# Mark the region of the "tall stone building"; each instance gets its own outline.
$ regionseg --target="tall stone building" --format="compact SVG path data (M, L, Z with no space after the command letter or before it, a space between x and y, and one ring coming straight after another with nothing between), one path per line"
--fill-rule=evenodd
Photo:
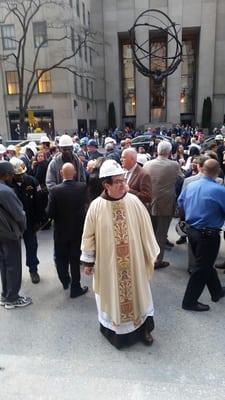
M67 70L55 69L44 75L37 85L29 104L27 119L30 129L40 126L44 130L59 133L98 128L102 129L108 126L108 109L110 103L114 103L116 114L116 123L118 127L129 126L141 127L147 124L162 125L182 122L192 124L201 123L203 102L205 98L210 97L212 104L212 126L224 123L225 113L225 23L225 0L64 0L66 8L60 11L55 7L54 13L44 6L33 20L28 35L26 58L26 85L28 81L30 68L33 62L37 46L44 37L48 39L40 51L36 73L47 67L60 55L65 56L80 43L84 31L88 29L96 33L96 39L99 44L95 46L96 53L85 45L69 63L79 74L75 76ZM133 66L129 35L129 30L140 13L148 9L157 9L162 11L180 26L179 38L183 46L183 61L174 73L158 85L151 79L143 76ZM15 71L15 61L3 58L15 49L20 29L14 17L10 16L6 21L1 21L0 60L0 134L7 138L17 138L16 132L19 119L18 96L18 83ZM165 36L151 31L151 45L162 49L163 54L170 54L170 47ZM57 34L57 21L65 21L65 27L70 33L71 39L58 42L50 40ZM148 39L145 32L143 40ZM52 19L55 25L53 30ZM150 58L146 63L151 63Z
M95 95L97 107L97 125L107 125L107 111L109 103L113 102L115 106L118 126L129 124L139 127L149 123L160 125L167 123L172 124L180 122L195 124L201 124L203 103L205 98L210 97L212 102L212 126L224 122L225 114L225 26L224 22L225 12L225 0L92 0L93 11L92 15L93 23L101 31L104 43L104 47L95 67L97 77ZM133 68L128 32L138 15L148 9L157 9L162 11L181 27L179 38L183 45L183 61L175 72L157 86L152 79L146 78ZM165 38L155 32L153 46L159 46L167 52L170 50ZM143 41L148 38L143 37Z
M26 41L24 50L21 47L20 55L24 51L24 93L30 85L32 75L39 76L42 70L48 68L64 58L65 62L57 67L45 72L35 86L34 92L30 100L25 118L28 131L34 131L38 128L50 134L60 134L66 132L71 133L77 130L96 129L96 111L94 97L94 79L92 45L83 43L86 32L91 32L91 13L90 0L62 0L59 7L56 1L51 4L45 0L24 0L23 6L18 4L22 21L22 25L13 11L3 22L3 8L0 9L0 31L1 35L0 46L0 134L5 138L18 139L20 131L19 120L19 86L18 73L16 67L17 59L12 54L17 55L23 33L22 26L27 26L23 19L26 11L30 5L29 17L37 5L43 3L38 12L33 16L26 35ZM68 57L78 49L79 49L75 57ZM22 54L19 59L19 63L23 62ZM16 1L8 4L17 5ZM76 71L76 76L69 71ZM61 69L65 65L68 69Z

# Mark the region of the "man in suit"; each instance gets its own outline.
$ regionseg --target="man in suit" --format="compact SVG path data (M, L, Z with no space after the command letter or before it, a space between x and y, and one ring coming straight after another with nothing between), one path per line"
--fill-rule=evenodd
M122 163L122 167L126 170L125 178L127 183L129 187L129 193L136 195L146 206L151 200L151 179L150 175L145 172L141 166L137 164L137 153L135 149L131 147L123 150L121 158Z
M22 272L21 239L23 233L26 228L26 216L22 204L13 190L7 184L11 182L14 174L13 166L7 161L0 163L0 267L2 286L2 291L0 299L0 305L5 307L7 309L21 308L29 305L32 303L32 299L27 297L19 296L20 286L21 288Z
M163 261L165 247L166 245L169 226L175 209L176 199L175 186L178 176L183 176L178 163L169 159L171 153L172 147L171 143L166 141L162 141L158 144L157 151L157 158L146 163L143 168L146 173L151 177L152 189L152 197L149 211L152 219L153 227L156 237L158 243L160 248L160 252L155 263L155 269L164 268L169 266L169 262Z
M54 219L54 244L55 260L57 272L64 289L68 288L71 280L70 297L74 298L85 294L88 290L88 286L81 287L80 282L80 247L85 215L86 195L86 184L83 182L79 182L75 181L77 171L72 163L66 163L62 165L61 173L63 182L52 188L49 194L49 199L47 209L47 213L48 217ZM69 272L69 266L70 268L70 275Z

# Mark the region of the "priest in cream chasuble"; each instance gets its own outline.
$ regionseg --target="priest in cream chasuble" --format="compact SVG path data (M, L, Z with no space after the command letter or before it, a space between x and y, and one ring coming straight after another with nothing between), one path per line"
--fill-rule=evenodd
M101 332L117 347L131 344L140 339L147 344L152 344L152 338L150 333L154 326L153 318L154 312L150 283L154 269L154 263L159 252L159 248L155 238L149 214L145 207L137 197L127 192L127 188L122 168L113 160L107 160L102 164L103 175L108 173L117 175L102 176L104 191L101 196L92 202L87 213L84 228L81 247L82 252L81 260L84 264L86 274L94 273L93 288L95 293ZM117 164L114 171L111 164ZM107 166L110 172L105 172L104 167L107 171Z

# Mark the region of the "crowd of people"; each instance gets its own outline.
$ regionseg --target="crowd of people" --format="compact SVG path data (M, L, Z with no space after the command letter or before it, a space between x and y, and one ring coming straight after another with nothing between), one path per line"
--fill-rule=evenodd
M54 260L58 277L64 289L70 289L70 297L75 298L88 292L88 286L81 287L80 262L87 276L93 274L93 289L95 294L101 333L115 346L119 348L140 340L149 345L153 343L154 311L150 283L154 270L170 267L169 262L164 259L165 249L172 249L174 245L168 239L168 232L173 216L178 217L177 230L180 236L175 244L187 246L189 280L182 304L182 309L194 311L209 311L209 305L200 303L199 299L203 290L207 285L212 301L216 302L225 296L225 289L221 284L214 265L220 248L220 235L225 219L225 190L224 181L225 163L224 159L225 149L223 132L218 133L208 148L202 146L204 138L201 129L194 130L189 127L177 127L175 131L167 132L171 140L165 140L165 136L156 140L155 132L149 129L147 133L153 137L149 144L132 146L132 132L124 131L121 141L117 130L104 138L96 131L93 137L63 134L53 144L46 134L42 136L38 145L34 142L28 143L20 154L13 144L6 148L0 144L0 262L2 289L0 304L7 309L24 307L33 303L31 298L20 295L22 275L21 240L25 242L26 262L33 285L40 283L37 231L53 227ZM215 266L225 270L225 262ZM100 137L103 147L99 149Z

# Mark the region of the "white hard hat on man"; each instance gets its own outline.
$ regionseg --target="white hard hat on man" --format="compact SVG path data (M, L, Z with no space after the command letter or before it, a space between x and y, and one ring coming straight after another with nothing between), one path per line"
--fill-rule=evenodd
M106 160L106 162L105 160L100 168L99 175L100 180L102 178L125 174L126 173L118 163L114 160Z
M65 134L61 136L60 135L59 142L59 147L73 147L73 143L72 139L69 135Z

